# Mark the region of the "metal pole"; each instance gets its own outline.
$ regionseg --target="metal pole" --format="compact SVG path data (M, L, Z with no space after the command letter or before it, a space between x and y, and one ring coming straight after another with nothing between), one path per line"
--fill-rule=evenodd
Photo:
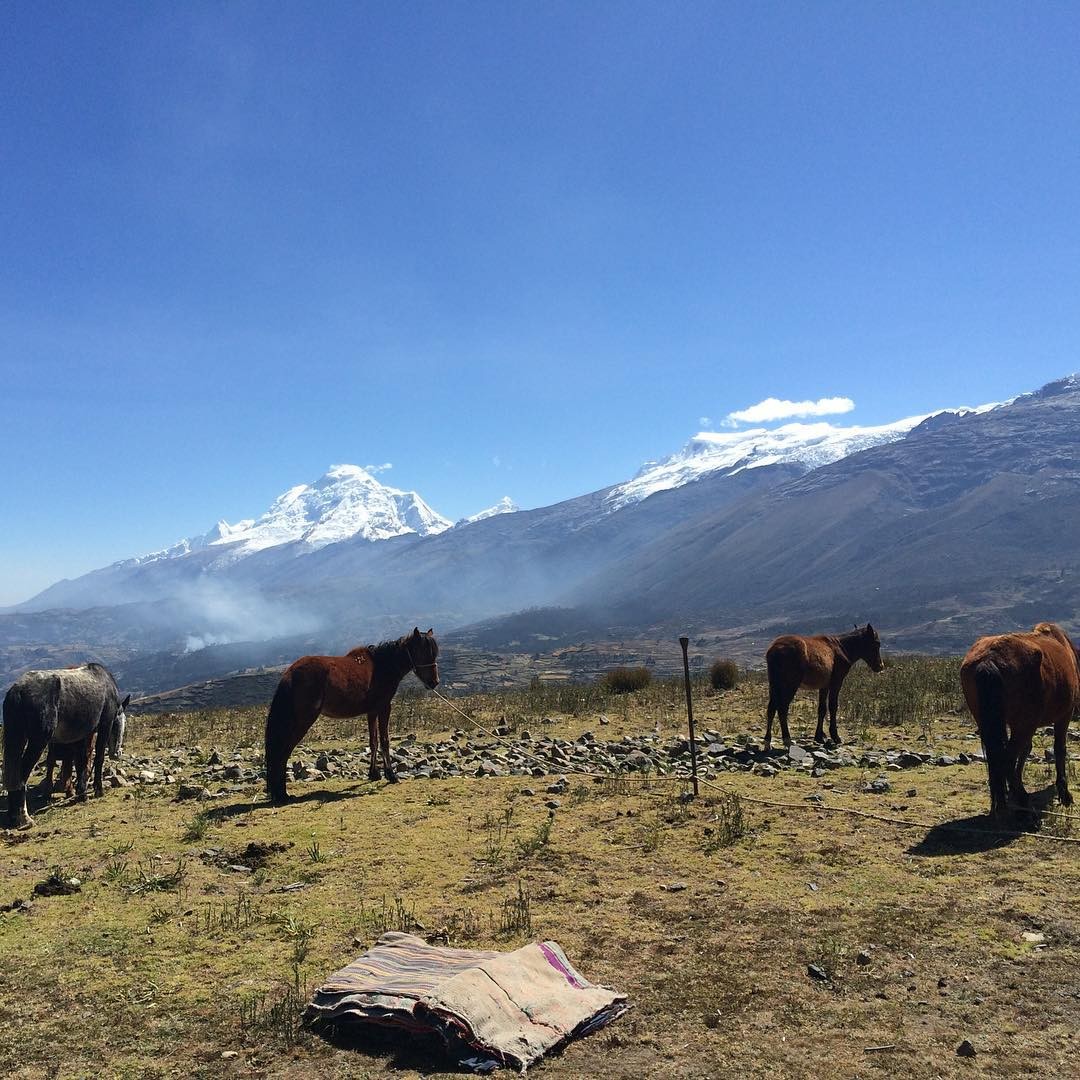
M697 753L695 729L692 706L691 684L688 657L688 648L689 640L688 636L681 636L679 640L683 656L685 689L688 720L691 757L693 794L696 798L699 794Z

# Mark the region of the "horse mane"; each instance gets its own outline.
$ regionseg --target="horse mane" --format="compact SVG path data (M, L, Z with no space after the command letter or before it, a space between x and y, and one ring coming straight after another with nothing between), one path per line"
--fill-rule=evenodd
M111 682L114 687L117 687L115 678L110 670L102 663L95 661L88 661L84 666L90 671L96 675L103 675Z
M383 661L396 658L402 652L407 652L407 644L410 635L406 634L399 638L380 642L366 647L376 665Z

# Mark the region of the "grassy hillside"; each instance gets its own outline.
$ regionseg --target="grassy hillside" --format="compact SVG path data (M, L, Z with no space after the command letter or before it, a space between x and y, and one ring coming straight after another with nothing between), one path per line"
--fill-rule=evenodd
M397 785L338 778L293 783L294 804L268 807L257 779L208 784L216 798L177 802L177 783L139 782L140 762L175 758L178 779L210 759L257 761L264 712L257 708L142 717L132 725L127 785L83 806L55 797L30 831L0 834L0 950L1 1075L19 1077L355 1077L437 1075L445 1064L429 1047L385 1042L360 1047L332 1042L297 1027L298 1003L319 980L392 928L468 946L511 948L535 938L555 938L587 976L627 991L636 1008L613 1025L537 1068L550 1077L857 1076L896 1077L1065 1075L1075 1066L1080 1013L1075 974L1080 964L1080 844L1080 814L1047 813L1024 836L944 831L943 822L985 828L986 778L979 764L925 764L895 772L852 765L821 773L727 771L690 803L679 780L568 777L552 813L544 777L408 780ZM956 691L955 661L903 660L875 679L859 669L841 703L841 731L862 746L955 756L978 747ZM681 684L664 680L632 694L608 695L595 685L538 684L521 692L455 699L486 725L576 738L586 730L614 739L642 732L668 737L686 731ZM764 691L753 676L732 692L695 691L697 724L734 744L761 736ZM433 696L410 696L394 711L395 740L413 731L421 745L467 724ZM321 720L298 756L357 744L362 724ZM1053 779L1040 735L1027 786L1042 791ZM793 732L801 740L812 732L814 700L806 695L794 709ZM71 895L33 896L36 883L76 878L81 886ZM864 790L881 773L892 785L884 795ZM829 813L825 806L848 807L877 817ZM956 1055L966 1038L978 1056ZM923 823L906 828L882 817Z

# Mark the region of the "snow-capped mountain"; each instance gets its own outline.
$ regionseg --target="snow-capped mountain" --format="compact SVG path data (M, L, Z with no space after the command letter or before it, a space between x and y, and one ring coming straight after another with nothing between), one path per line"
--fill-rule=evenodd
M136 565L173 558L208 548L220 547L235 559L271 547L298 542L317 548L348 539L382 540L411 533L423 536L435 535L452 527L453 523L436 512L415 492L407 492L382 484L370 472L356 465L335 465L315 483L295 486L279 496L259 519L246 519L233 526L222 520L203 536L186 539L171 547L133 560Z
M473 515L461 519L454 525L457 527L470 524L503 514L518 512L519 508L509 496L505 496L492 506Z
M808 470L827 465L865 449L899 440L930 417L950 413L958 415L984 412L997 407L1001 403L991 403L974 408L962 408L909 417L879 426L835 425L828 422L806 423L795 422L772 428L759 427L727 432L700 432L677 453L657 462L647 462L632 479L611 489L606 500L607 511L614 512L663 490L679 487L718 472L734 475L744 470L785 463L801 465Z

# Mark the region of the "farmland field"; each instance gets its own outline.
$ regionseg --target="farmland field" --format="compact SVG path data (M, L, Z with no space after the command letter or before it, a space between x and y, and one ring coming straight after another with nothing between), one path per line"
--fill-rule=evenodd
M571 752L546 775L499 775L498 742L475 732L439 699L410 693L394 711L392 739L433 763L440 777L373 783L356 774L363 723L322 720L295 755L311 766L324 754L319 779L291 781L293 804L269 807L257 776L263 709L225 709L132 718L121 784L83 806L55 795L28 831L0 833L0 1075L16 1077L355 1077L437 1075L447 1066L434 1047L412 1043L350 1044L301 1029L297 1009L314 985L392 928L467 947L514 948L531 939L556 939L586 976L627 992L635 1008L615 1023L535 1068L549 1077L914 1077L1068 1075L1080 1054L1080 814L1048 803L1050 738L1039 735L1026 779L1044 813L1008 834L987 833L985 772L955 685L955 661L908 659L875 680L860 668L840 701L844 757L784 764L759 752L765 694L759 675L715 694L699 679L694 696L698 728L717 751L698 800L685 800L686 782L648 764L627 778L575 775ZM677 742L687 729L680 682L659 682L631 694L608 695L595 685L536 685L525 691L453 699L515 746L625 742L636 754ZM793 736L805 746L813 727L813 696L800 696L793 711ZM457 760L496 762L489 776L439 765L457 743ZM34 895L35 884L79 881L70 895ZM209 798L178 800L181 782L206 787ZM956 1053L966 1039L975 1056Z

